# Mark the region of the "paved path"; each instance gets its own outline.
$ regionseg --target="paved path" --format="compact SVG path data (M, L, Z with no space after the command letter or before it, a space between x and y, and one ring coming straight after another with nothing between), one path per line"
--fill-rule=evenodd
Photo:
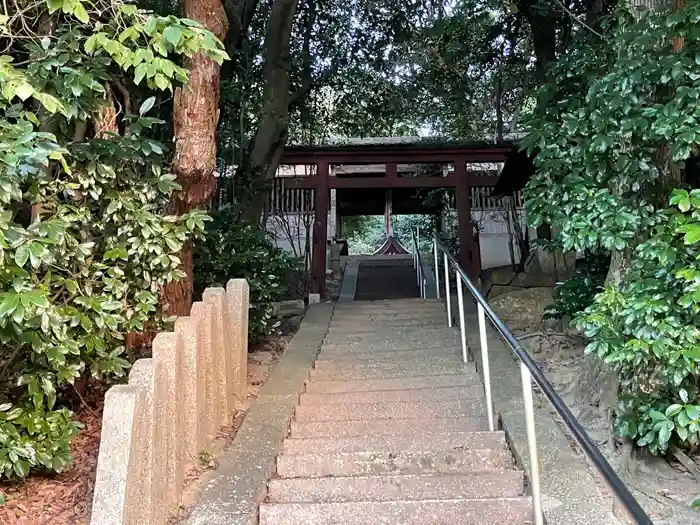
M488 432L481 381L473 365L461 363L458 331L444 327L444 305L437 300L402 299L337 304L324 344L295 411L290 433L277 460L277 477L269 482L267 500L260 508L260 525L517 525L531 523L531 503L525 494L523 473L516 466L503 432Z

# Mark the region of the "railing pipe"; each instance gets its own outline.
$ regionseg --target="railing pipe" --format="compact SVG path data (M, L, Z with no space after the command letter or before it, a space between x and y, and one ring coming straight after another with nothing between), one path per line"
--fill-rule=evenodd
M458 273L456 273L459 316L460 326L460 331L463 361L465 364L468 360L465 321L464 303L463 296L463 284L461 279Z
M419 252L420 250L420 230L419 226L416 226L416 248Z
M444 266L445 288L445 292L447 311L448 327L452 327L451 297L450 294L450 282L449 261L447 253L443 253L444 257Z
M436 298L440 300L440 283L439 270L438 247L437 240L433 238L434 267L435 280L436 292Z

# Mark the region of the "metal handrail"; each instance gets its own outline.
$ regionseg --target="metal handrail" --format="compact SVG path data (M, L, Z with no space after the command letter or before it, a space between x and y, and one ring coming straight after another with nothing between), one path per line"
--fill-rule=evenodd
M416 227L416 229L412 231L413 263L417 273L417 284L419 288L421 298L425 300L427 292L427 281L425 277L419 246L420 232L419 227Z
M433 236L433 250L436 263L435 274L439 273L437 266L438 251L442 251L445 268L445 291L450 327L452 324L449 279L449 264L453 267L458 283L457 288L460 312L460 324L464 360L467 360L462 284L466 285L471 294L477 302L483 377L490 430L493 430L493 412L485 319L488 318L520 362L530 463L530 482L532 494L535 525L542 525L543 519L539 474L539 464L536 440L532 382L533 380L559 415L571 434L622 505L631 519L638 525L652 525L654 524L567 406L534 360L520 344L497 315L454 257L435 234ZM436 281L436 287L439 292L440 284Z

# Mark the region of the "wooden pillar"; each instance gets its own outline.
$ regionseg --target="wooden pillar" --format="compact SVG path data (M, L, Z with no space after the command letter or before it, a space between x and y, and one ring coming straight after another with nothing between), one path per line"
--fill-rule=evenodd
M471 204L470 185L466 168L466 160L463 158L459 158L454 161L456 181L455 195L458 218L458 226L459 252L458 256L460 264L467 274L472 278L478 277L481 271L481 261L477 260L479 253L474 235L474 227L471 217Z
M317 170L314 197L314 212L312 266L312 293L318 293L323 297L325 293L326 259L329 203L329 191L328 187L329 165L328 161L323 160L317 163Z
M389 238L393 236L392 217L392 192L391 188L388 188L384 190L385 192L385 237Z

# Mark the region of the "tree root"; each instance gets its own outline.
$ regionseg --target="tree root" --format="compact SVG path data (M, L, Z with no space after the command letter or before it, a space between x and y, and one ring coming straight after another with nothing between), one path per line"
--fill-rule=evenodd
M581 335L563 332L555 331L541 332L543 331L538 331L518 336L518 340L521 341L532 338L537 337L549 338L552 337L559 337L571 339L577 342L585 342L585 337Z
M688 456L681 450L677 447L673 445L670 450L671 455L680 462L683 467L692 475L697 483L700 483L700 472L698 469L698 465Z

